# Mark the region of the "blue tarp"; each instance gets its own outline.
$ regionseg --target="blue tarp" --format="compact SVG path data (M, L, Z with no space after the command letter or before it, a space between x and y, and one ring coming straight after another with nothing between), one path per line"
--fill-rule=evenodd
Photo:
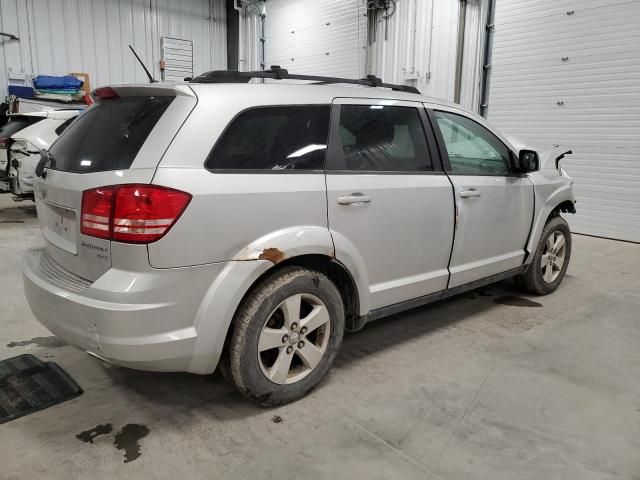
M62 90L75 91L79 90L82 86L84 82L73 76L56 76L38 75L33 81L34 85L36 89Z

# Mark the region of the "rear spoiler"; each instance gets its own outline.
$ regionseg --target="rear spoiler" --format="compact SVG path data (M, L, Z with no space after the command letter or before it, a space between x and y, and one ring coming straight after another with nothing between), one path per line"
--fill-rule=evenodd
M91 92L91 96L94 101L131 96L185 96L196 97L195 93L187 84L156 83L152 84L125 84L100 87Z

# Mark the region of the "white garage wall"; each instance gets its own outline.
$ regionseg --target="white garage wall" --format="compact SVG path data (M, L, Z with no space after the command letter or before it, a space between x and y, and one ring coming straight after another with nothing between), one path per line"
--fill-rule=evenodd
M267 69L270 65L279 65L294 73L300 73L358 78L364 76L364 67L366 36L366 2L362 0L269 0L266 4L265 38L266 38L265 56Z
M261 46L260 42L261 32L261 23L257 8L263 11L264 7L263 2L258 2L254 3L255 7L246 3L239 11L238 70L243 71L254 71L262 69L261 62Z
M575 182L578 214L567 217L575 232L640 242L640 0L540 0L534 3L524 0L497 0L488 115L488 120L507 133L540 145L562 144L571 147L574 153L562 162Z
M277 63L293 72L356 78L373 73L387 82L414 85L425 95L453 100L454 94L457 42L460 0L397 0L395 13L386 24L387 36L385 40L385 21L379 21L375 41L368 46L366 0L269 0L266 4L266 67ZM487 0L468 0L465 28L465 43L460 104L478 111ZM254 9L246 8L241 20L240 70L259 69L259 25ZM417 78L413 79L404 73L414 71Z
M391 83L402 83L416 86L423 94L449 100L454 100L457 42L460 0L396 0L397 10L388 22L387 40L385 40L385 21L379 21L375 40L368 53L368 71ZM477 112L479 106L478 102L484 37L485 10L487 2L478 0L468 0L465 27L465 42L460 104ZM413 75L418 78L409 79Z
M63 75L72 71L89 73L92 87L109 84L147 81L146 75L129 50L128 45L132 45L157 79L159 79L160 37L165 36L188 39L194 41L194 70L196 74L213 69L226 68L226 27L224 0L183 0L179 2L168 0L0 0L0 30L20 37L19 41L0 38L0 98L7 94L7 83L20 84L25 75L38 74Z
M469 0L467 6L464 41L462 76L460 98L460 104L468 109L479 112L480 108L482 79L483 71L487 15L489 5L487 0Z

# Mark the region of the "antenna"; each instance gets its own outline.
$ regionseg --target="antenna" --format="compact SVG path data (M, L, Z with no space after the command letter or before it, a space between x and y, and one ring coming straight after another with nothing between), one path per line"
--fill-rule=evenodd
M135 57L141 65L149 79L150 83L157 83L157 82L153 77L145 65L131 45L129 45L130 50L131 50Z

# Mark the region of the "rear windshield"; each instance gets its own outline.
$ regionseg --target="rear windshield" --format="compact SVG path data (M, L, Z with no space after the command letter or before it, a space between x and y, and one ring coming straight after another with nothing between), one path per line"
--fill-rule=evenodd
M49 150L53 161L51 168L57 170L78 173L85 173L128 169L155 125L175 97L136 96L113 99L108 99L96 104L78 117L62 134Z
M10 137L17 132L42 120L43 120L43 117L27 116L23 116L19 117L10 117L7 123L0 128L0 138L6 139Z

